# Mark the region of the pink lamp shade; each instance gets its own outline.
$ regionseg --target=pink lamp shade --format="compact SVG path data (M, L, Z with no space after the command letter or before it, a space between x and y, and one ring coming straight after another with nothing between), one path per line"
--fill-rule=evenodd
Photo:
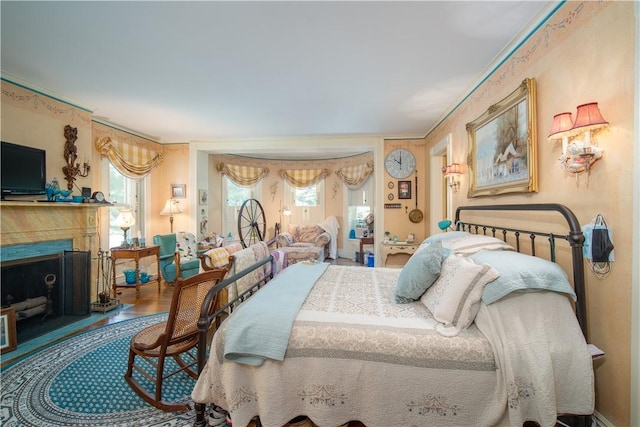
M564 112L554 116L553 121L552 128L548 137L550 139L560 138L564 135L558 135L564 132L571 130L574 126L572 119L572 114L569 112Z
M441 169L444 176L447 177L451 175L458 175L462 174L462 169L461 164L457 163L452 163Z
M601 115L597 102L593 102L578 106L577 109L576 119L573 125L574 130L579 128L582 131L603 127L609 124Z

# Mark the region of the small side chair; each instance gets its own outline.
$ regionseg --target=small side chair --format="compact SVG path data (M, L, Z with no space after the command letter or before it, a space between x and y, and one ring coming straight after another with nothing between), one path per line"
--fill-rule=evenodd
M166 379L183 371L193 378L197 380L197 359L198 329L197 324L204 299L209 290L222 280L227 273L227 269L213 269L182 280L178 278L174 285L170 310L167 320L147 327L132 337L130 345L127 370L124 377L129 386L144 400L157 408L167 411L189 410L189 405L168 402L163 399L163 384ZM164 363L168 357L173 358L177 364L176 370ZM212 315L218 302L217 294L208 309ZM146 388L143 383L152 386Z

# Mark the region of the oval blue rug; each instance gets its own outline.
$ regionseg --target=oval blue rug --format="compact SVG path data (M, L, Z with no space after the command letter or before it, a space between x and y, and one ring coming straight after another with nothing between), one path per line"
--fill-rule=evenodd
M123 378L127 365L129 339L137 332L147 326L165 320L167 314L163 313L124 321L85 332L48 347L5 368L2 373L1 416L3 426L157 426L192 426L195 415L194 410L183 412L166 412L155 408L145 402L133 392ZM165 384L165 400L188 401L195 380L182 373L170 378Z

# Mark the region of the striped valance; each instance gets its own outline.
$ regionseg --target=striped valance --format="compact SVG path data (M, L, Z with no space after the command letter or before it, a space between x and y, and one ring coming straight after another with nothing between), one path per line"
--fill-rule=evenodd
M284 169L279 170L279 176L293 187L298 188L306 188L316 184L327 177L330 172L326 169L306 169L302 170Z
M374 169L372 160L367 162L368 163L357 165L349 166L341 168L335 172L338 177L349 189L354 190L360 188L366 181L368 177L372 174Z
M102 156L106 156L117 170L126 177L134 179L139 179L149 174L153 168L162 163L163 155L159 153L142 146L126 143L121 141L113 140L108 136L100 137L96 142L96 149Z
M236 165L229 165L221 162L216 165L217 170L237 185L245 187L249 187L254 185L264 178L269 175L269 169L256 167Z

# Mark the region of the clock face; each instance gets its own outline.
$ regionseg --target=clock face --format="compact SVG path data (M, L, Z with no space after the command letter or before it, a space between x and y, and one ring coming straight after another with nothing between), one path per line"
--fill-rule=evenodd
M399 148L401 149L395 149L390 152L385 159L385 169L389 175L397 179L401 179L409 177L414 172L416 165L416 159L412 152L406 149Z

